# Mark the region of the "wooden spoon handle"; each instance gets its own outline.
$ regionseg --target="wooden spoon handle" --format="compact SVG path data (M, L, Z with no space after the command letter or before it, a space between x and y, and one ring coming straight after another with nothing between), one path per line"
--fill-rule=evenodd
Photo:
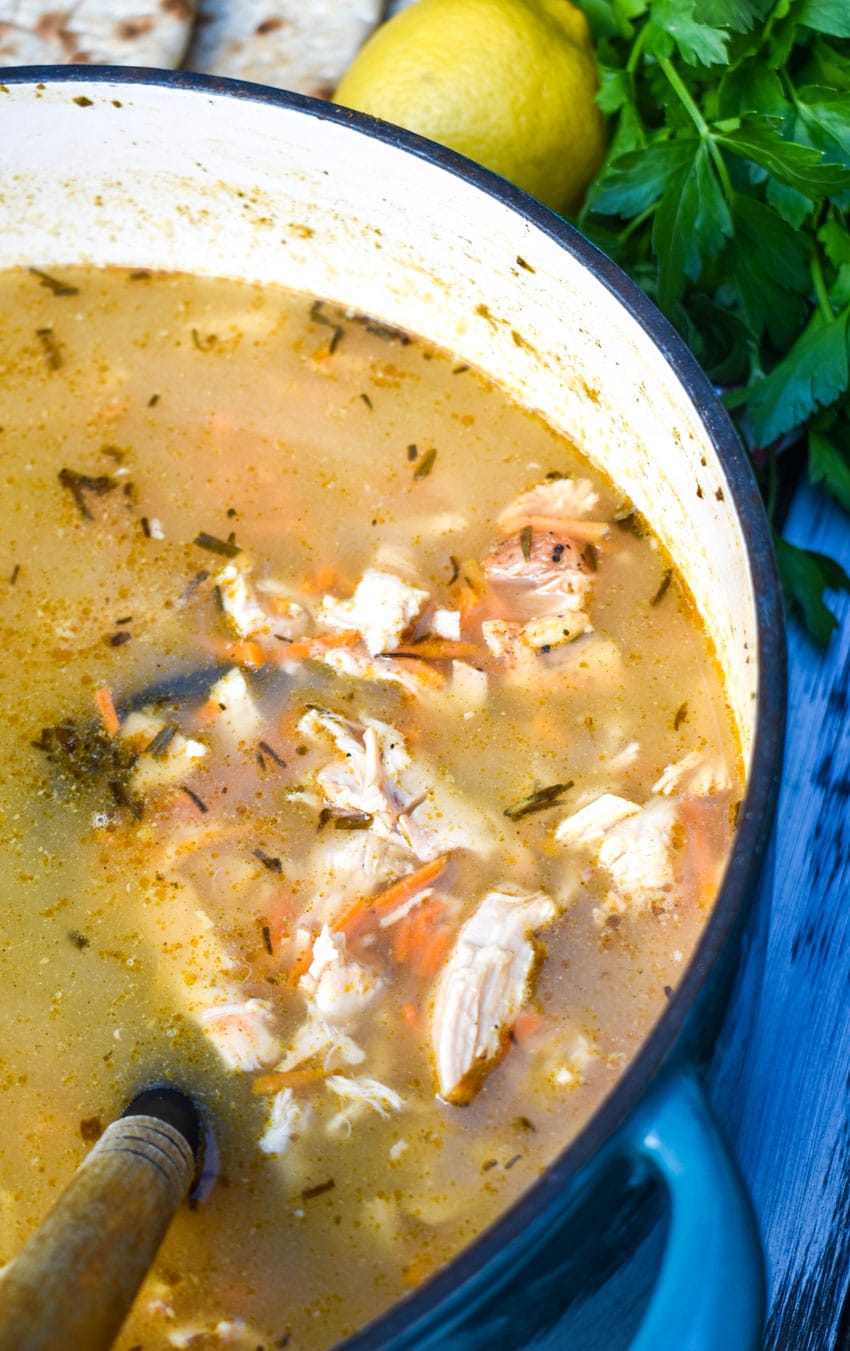
M110 1124L34 1237L0 1278L0 1351L106 1351L113 1342L173 1217L187 1191L196 1167L192 1148L183 1133L168 1121L149 1115L130 1115Z

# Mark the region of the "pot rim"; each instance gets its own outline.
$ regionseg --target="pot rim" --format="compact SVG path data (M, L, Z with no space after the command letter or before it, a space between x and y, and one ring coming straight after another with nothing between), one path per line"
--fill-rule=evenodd
M189 72L107 66L13 66L0 71L0 87L12 85L102 84L152 87L238 99L335 123L425 161L467 181L555 241L598 279L645 331L675 373L703 421L724 470L743 529L756 604L758 677L756 723L751 765L732 850L718 895L690 963L672 997L633 1061L581 1131L505 1213L427 1281L345 1342L346 1347L378 1345L408 1330L444 1296L470 1281L550 1204L604 1147L637 1105L674 1050L686 1022L723 950L732 941L753 897L777 802L785 731L787 668L784 618L779 577L768 522L750 462L711 383L669 321L625 273L572 225L516 186L456 152L372 116L293 92L238 80Z

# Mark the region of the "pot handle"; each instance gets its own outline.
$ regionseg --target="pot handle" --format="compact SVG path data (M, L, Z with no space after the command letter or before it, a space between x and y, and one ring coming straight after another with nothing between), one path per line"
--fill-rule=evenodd
M715 1351L722 1346L734 1351L756 1351L761 1345L765 1305L765 1278L763 1256L755 1216L740 1173L718 1132L701 1084L692 1068L683 1066L660 1082L625 1126L620 1141L630 1159L641 1159L667 1190L670 1203L670 1221L660 1273L641 1324L631 1344L630 1351Z

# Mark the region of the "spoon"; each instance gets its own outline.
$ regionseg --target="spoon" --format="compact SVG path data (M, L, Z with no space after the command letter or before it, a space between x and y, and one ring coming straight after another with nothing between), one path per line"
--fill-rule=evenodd
M109 1351L170 1224L193 1179L201 1143L200 1119L194 1105L178 1090L160 1086L138 1094L119 1119L108 1126L34 1236L0 1277L0 1351Z

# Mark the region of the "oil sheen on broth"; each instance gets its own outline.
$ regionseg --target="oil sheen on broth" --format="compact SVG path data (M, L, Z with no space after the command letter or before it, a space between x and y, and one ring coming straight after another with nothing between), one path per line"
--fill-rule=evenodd
M0 772L2 843L0 1261L12 1259L103 1127L142 1084L168 1076L197 1096L215 1133L198 1197L178 1217L119 1343L123 1347L262 1345L325 1348L403 1296L494 1219L573 1137L621 1074L677 984L718 887L741 786L735 733L709 644L670 560L621 494L564 439L456 359L378 324L287 292L180 276L69 270L56 277L18 270L1 276L0 388L3 745Z

